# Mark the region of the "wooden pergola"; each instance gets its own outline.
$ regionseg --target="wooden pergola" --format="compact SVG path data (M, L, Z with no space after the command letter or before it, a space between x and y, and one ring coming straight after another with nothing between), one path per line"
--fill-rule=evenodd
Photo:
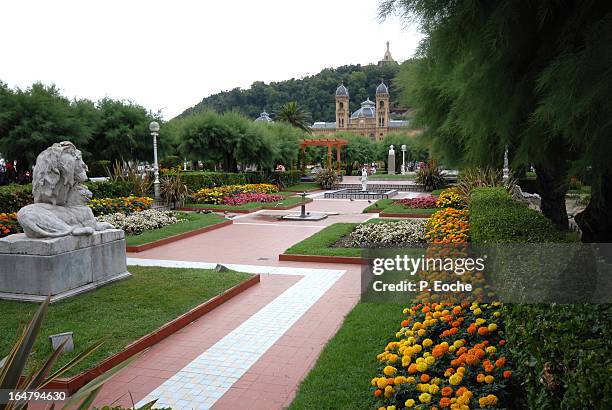
M336 150L337 172L340 176L340 164L341 162L340 147L348 145L348 141L344 139L324 138L313 138L311 139L304 139L300 141L300 146L302 154L302 163L301 170L303 175L305 172L305 155L306 147L311 146L327 146L327 168L332 169L332 147L336 146Z

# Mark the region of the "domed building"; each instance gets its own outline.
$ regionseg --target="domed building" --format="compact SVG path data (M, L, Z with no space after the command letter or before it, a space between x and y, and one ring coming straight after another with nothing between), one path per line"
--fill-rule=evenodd
M273 121L267 112L264 110L260 115L259 117L254 120L257 122L273 122Z
M336 110L336 122L316 122L311 126L312 134L317 135L333 134L338 131L349 131L361 135L369 137L374 140L382 139L391 130L398 128L407 126L409 121L399 120L392 120L389 115L390 105L388 87L383 81L377 86L375 96L375 101L372 101L368 98L361 103L361 107L349 115L349 105L350 97L348 88L342 83L336 90L335 95Z

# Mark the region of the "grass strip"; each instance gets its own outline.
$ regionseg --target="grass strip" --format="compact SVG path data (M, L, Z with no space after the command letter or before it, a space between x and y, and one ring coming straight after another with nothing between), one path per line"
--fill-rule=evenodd
M177 213L177 218L182 219L187 219L187 221L165 226L158 229L148 230L136 235L126 235L126 244L130 246L136 246L145 244L169 237L220 223L226 219L221 216L213 213L209 214L189 213Z
M75 350L61 355L56 368L67 362L96 341L103 339L105 344L69 371L68 376L72 376L95 365L110 356L122 350L127 345L202 303L247 279L251 275L235 272L215 272L211 270L173 268L129 266L132 277L74 297L51 304L30 358L29 367L33 369L40 367L52 352L48 337L53 334L72 331ZM7 355L18 334L20 327L27 325L39 305L34 303L0 300L0 357Z

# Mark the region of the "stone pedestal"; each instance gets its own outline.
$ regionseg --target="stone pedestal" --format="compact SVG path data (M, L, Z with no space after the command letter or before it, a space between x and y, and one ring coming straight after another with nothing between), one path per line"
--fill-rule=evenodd
M11 235L0 239L0 299L7 299L29 301L42 301L48 294L55 301L90 290L111 282L131 276L126 267L126 249L124 232L116 228L103 231L98 231L90 236L66 236L57 238L35 239L29 238L24 234Z
M388 174L391 175L395 175L395 154L389 154L388 157Z

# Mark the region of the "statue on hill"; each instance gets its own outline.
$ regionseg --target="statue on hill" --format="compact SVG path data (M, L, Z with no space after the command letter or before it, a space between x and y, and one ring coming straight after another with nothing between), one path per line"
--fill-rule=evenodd
M81 153L71 142L65 141L53 145L38 155L33 173L32 191L34 198L34 203L21 208L17 214L17 218L28 238L49 238L73 235L77 236L91 235L95 232L114 228L110 224L97 222L91 209L87 206L92 194L83 183L87 180L87 165L82 161Z

